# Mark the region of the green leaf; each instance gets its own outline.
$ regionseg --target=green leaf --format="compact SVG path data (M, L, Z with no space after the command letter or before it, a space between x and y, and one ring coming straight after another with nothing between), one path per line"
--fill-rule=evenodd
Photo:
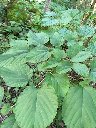
M20 54L22 55L15 56L8 54L3 54L1 55L0 56L0 68L3 67L7 67L11 65L12 63L14 64L18 63L17 64L19 63L20 64L25 64L26 62L25 54Z
M28 41L24 40L11 40L10 43L10 49L5 53L4 54L4 55L8 54L12 54L10 55L15 56L26 53L29 51L29 46Z
M29 31L27 35L28 39L28 42L31 46L31 44L36 45L41 45L47 43L49 40L49 38L47 34L43 32L38 33L34 33L31 31Z
M45 12L44 16L50 17L51 16L56 16L56 13L52 11L49 11Z
M56 71L58 74L67 73L69 71L71 71L72 65L72 63L68 61L63 61L56 67Z
M78 74L84 77L87 77L89 75L89 71L88 67L84 64L78 63L73 63L73 70Z
M87 49L88 52L89 50L92 54L92 55L96 56L96 42L92 43L94 42L90 43Z
M55 67L59 66L60 62L53 58L49 59L49 60L42 63L38 64L38 70L41 71L45 71L49 69L51 69Z
M66 11L65 10L62 14L62 17L60 19L60 24L66 25L71 22L72 18L68 12Z
M10 116L6 118L8 119L4 119L6 120L2 123L0 128L19 128L19 127L16 122L15 117L13 114Z
M38 89L34 88L36 87L28 87L22 92L17 101L15 109L15 114L16 120L18 123L20 127L25 128L45 128L50 125L50 124L53 120L54 119L57 112L58 103L57 101L57 97L53 88L51 87L43 86L42 88Z
M67 78L68 77L62 74L47 74L45 78L45 83L46 83L50 86L54 87L55 90L58 96L60 96L64 97L68 91L70 84L69 79Z
M11 48L6 52L0 55L0 69L2 66L6 66L5 67L9 65L10 65L10 62L11 64L14 60L15 63L22 63L22 64L26 63L26 58L25 58L28 51L27 47L27 43L25 46L25 42L24 44L23 39L22 41L18 40L16 41L14 41L10 42Z
M28 39L28 43L31 45L32 44L37 45L37 41L36 40L37 38L35 33L34 33L30 30L27 35Z
M96 126L96 90L91 87L87 87L83 88L83 87L78 86L76 87L71 87L68 92L66 97L64 98L62 110L62 116L64 121L68 128L95 128Z
M74 44L74 45L68 47L67 53L68 57L72 58L73 57L77 55L82 49L83 51L83 46L82 46L78 44Z
M0 86L0 105L1 105L4 94L4 90L3 87Z
M50 12L49 16L48 14L45 14L43 19L42 20L42 25L45 26L59 25L66 25L71 22L72 18L68 11L67 10L61 11L60 12L58 16L58 13L56 13ZM51 13L52 13L52 14L51 15Z
M10 65L5 65L2 67L0 67L0 75L4 80L8 86L15 87L21 87L26 86L28 82L32 75L32 70L30 70L30 69L27 65L23 64L23 65L19 63L16 63L14 60L11 64L10 62Z
M57 60L61 60L62 58L66 58L66 54L64 50L61 50L56 48L52 50L52 53Z
M28 41L24 40L11 40L10 43L10 47L17 51L18 50L24 50L22 51L26 50L24 51L28 50L29 46Z
M78 35L76 31L71 31L65 28L63 28L59 30L60 35L66 40L69 41L67 43L69 47L69 42L74 40L79 37L78 36Z
M37 39L36 37L38 44L41 44L39 45L47 43L49 40L49 38L47 34L43 32L39 32L41 33L36 33Z
M45 26L43 27L48 26L58 25L59 23L59 19L51 19L48 17L44 18L42 20L42 26Z
M52 45L57 47L62 45L63 43L63 39L61 35L57 32L55 32L50 38L50 42Z
M93 35L95 32L95 28L87 25L83 25L85 26L81 26L78 31L79 33L79 35L87 37L89 37L93 36Z
M91 57L92 57L91 52L82 51L80 52L70 60L73 62L82 62L86 60Z
M9 55L1 55L0 58L0 75L4 80L8 86L15 87L20 87L25 86L28 82L32 75L32 70L30 70L30 68L25 64L26 60L23 55L23 54L16 57L14 57L8 54Z
M48 50L47 48L41 48L41 49L37 47L37 48L32 49L27 55L27 57L26 55L27 61L34 63L38 63L46 60L49 58L50 58L51 54Z

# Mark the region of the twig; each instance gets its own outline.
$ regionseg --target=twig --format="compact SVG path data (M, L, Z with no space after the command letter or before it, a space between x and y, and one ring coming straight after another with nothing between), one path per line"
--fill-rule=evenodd
M39 87L44 80L46 78L44 78L34 87L38 88L39 88Z

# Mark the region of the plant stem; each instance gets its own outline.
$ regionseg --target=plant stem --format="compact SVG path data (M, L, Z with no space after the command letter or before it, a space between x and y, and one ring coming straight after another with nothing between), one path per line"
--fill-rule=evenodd
M51 0L46 0L45 5L44 13L45 12L51 11L50 10L50 8Z

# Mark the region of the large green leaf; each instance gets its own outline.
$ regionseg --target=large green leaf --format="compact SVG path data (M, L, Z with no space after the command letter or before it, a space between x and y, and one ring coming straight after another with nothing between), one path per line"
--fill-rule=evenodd
M45 87L39 88L41 89L37 89L34 87L29 87L24 90L24 91L19 97L17 101L17 103L15 109L15 116L18 123L21 128L45 128L50 125L50 124L53 120L55 117L58 105L57 101L57 97L53 88L51 87L43 86Z
M6 52L0 55L0 69L3 65L5 67L11 64L12 62L13 64L13 61L18 64L18 63L22 64L21 63L23 64L26 63L26 58L25 58L28 51L27 41L24 42L23 40L18 40L14 41L14 40L10 42L10 46L11 48Z
M17 55L19 56L14 56L10 54L3 54L1 55L0 56L0 68L3 67L10 67L10 65L15 64L20 64L18 65L22 64L25 64L26 62L25 54Z
M15 60L13 61L8 64L4 63L6 64L1 67L0 68L0 75L4 80L8 86L15 87L20 87L25 86L28 82L32 75L32 70L30 70L30 68L25 64L23 64Z
M68 93L67 94L67 95L64 100L62 110L62 116L64 121L68 128L96 128L96 90L91 87L84 87L84 88L80 86L76 86L78 87L72 87L70 88Z
M8 119L4 119L6 120L2 123L0 128L19 128L19 127L16 122L15 117L13 114L10 116L6 118Z
M10 43L10 47L14 49L15 50L24 50L22 51L27 50L29 49L29 45L27 40L11 40Z
M49 86L53 86L58 96L60 96L64 97L68 91L70 84L69 79L67 78L68 77L62 74L47 74L45 80L45 84L46 82Z
M73 70L80 75L86 77L89 75L89 71L88 67L84 64L78 63L74 63L73 66Z
M73 62L82 62L86 60L91 57L92 57L91 52L83 51L80 52L70 60Z
M28 41L24 40L11 40L10 43L10 49L5 53L3 54L5 55L9 54L13 56L16 56L22 54L27 53L29 49L29 46Z
M0 105L1 105L4 94L4 90L3 87L0 86Z
M47 60L51 55L51 54L48 50L47 48L41 48L43 47L39 48L38 47L33 49L28 53L26 59L27 57L27 61L34 63L36 63Z

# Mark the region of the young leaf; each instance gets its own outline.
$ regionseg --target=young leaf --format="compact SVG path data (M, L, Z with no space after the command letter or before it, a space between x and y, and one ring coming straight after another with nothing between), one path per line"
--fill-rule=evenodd
M68 93L63 102L62 112L62 116L64 121L68 128L95 128L96 126L96 90L91 87L86 87L84 88L80 86L76 86L78 87L72 87L70 88Z
M70 60L73 62L82 62L86 60L91 57L92 57L91 52L82 51L80 52Z
M87 77L89 75L89 71L88 67L84 64L78 63L73 63L73 70L78 74L84 77Z
M57 97L53 88L51 87L43 86L45 87L43 87L39 89L37 89L33 87L29 87L24 90L24 91L19 97L17 101L17 103L15 109L15 114L16 120L18 123L20 127L25 128L45 128L50 125L50 124L53 120L54 119L57 112L58 103L57 102Z

